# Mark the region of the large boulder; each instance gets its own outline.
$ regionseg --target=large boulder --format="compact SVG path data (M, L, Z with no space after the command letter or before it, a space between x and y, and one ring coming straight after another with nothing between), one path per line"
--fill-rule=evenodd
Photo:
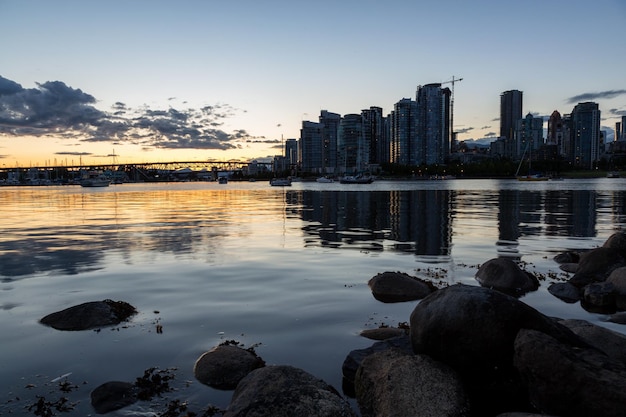
M612 247L599 247L584 253L581 257L576 272L569 282L578 287L582 287L595 282L603 282L615 269L626 266L625 259L619 250Z
M544 413L572 417L602 416L607 417L626 417L626 389L626 367L620 362L611 358L594 348L580 349L560 342L547 334L534 330L523 329L518 334L515 341L515 365L522 377L528 390L529 397L535 407Z
M626 310L626 267L622 267L614 270L609 276L605 282L612 284L614 289L615 303L617 310L623 311Z
M610 357L621 362L626 366L626 336L606 328L594 324L585 320L569 319L564 320L559 320L560 323L567 327L584 340L590 345L601 351Z
M457 284L438 291L425 298L414 309L410 317L410 334L412 346L415 353L428 354L462 372L482 372L511 367L513 354L513 344L518 331L523 328L539 330L567 342L586 346L583 341L565 327L515 298L494 290L480 287Z
M621 255L621 256L626 258L626 233L622 232L616 232L609 237L602 246L604 247L616 249Z
M385 272L376 275L367 282L375 299L386 303L390 303L417 300L425 297L436 289L432 283L428 282L407 274L398 272Z
M362 417L390 416L405 417L421 416L438 417L469 416L469 401L459 377L451 368L424 355L409 355L405 352L393 348L370 355L364 359L356 375L355 385L356 397Z
M507 258L494 258L482 264L476 273L475 278L481 286L494 289L514 296L520 296L528 292L536 290L539 286L539 280L532 274L522 270L515 262Z
M228 417L284 417L299 416L322 417L355 417L356 415L346 400L341 397L333 387L303 370L289 366L267 366L253 371L241 380L233 394L231 401L223 416Z
M220 345L206 352L198 358L194 365L194 374L197 380L214 388L228 390L235 389L240 380L255 369L265 366L265 362L252 351L232 345Z
M49 314L41 319L39 323L61 330L76 331L103 327L118 324L125 321L137 312L133 306L125 302L107 299L102 301L89 302L78 305L56 312Z
M514 341L520 329L534 329L553 336L558 340L577 346L589 346L565 327L515 298L494 290L475 286L454 285L431 294L416 306L410 317L410 334L413 351L417 354L425 354L450 366L460 374L465 383L472 402L472 412L478 415L491 415L511 410L532 411L518 374L513 367Z

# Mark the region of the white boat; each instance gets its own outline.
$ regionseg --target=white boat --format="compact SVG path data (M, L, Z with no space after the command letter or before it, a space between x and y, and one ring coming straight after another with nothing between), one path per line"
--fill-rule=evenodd
M344 176L340 179L340 183L343 184L369 184L373 182L373 178L371 175L367 174L359 174L357 175L348 175Z
M90 171L87 176L80 180L80 185L83 187L108 187L112 181L107 177L103 173L95 171Z
M287 178L272 178L270 181L270 185L273 186L291 186L291 179Z
M316 182L321 183L332 183L335 181L331 178L327 177L318 177L316 180Z

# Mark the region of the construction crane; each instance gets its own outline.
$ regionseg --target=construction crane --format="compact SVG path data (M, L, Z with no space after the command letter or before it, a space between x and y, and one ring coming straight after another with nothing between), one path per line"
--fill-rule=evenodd
M456 142L456 136L454 132L453 118L454 106L454 87L456 82L459 82L463 80L463 78L455 78L455 76L452 76L452 79L447 81L442 82L441 84L451 84L451 94L450 117L450 127L452 135L452 140Z

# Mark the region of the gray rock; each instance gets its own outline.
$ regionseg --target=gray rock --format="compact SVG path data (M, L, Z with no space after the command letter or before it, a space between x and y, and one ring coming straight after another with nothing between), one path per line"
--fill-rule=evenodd
M423 298L437 289L431 283L409 275L404 273L396 272L384 272L375 276L368 281L369 286L375 299L387 303L400 302L416 300Z
M134 403L138 400L136 387L132 383L117 381L111 381L100 385L93 390L90 395L91 400L91 404L97 414L104 414L112 411L117 410Z
M376 352L384 351L392 348L401 350L408 354L412 354L413 353L410 340L408 335L405 335L393 338L374 343L372 346L362 349L352 350L346 357L342 365L342 373L344 380L345 389L351 393L352 393L356 373L362 362L366 357Z
M585 320L568 319L566 320L559 320L560 323L567 327L584 340L590 345L598 349L610 357L619 361L626 365L626 336L601 326L596 325Z
M593 283L585 286L583 290L583 296L580 304L588 311L599 313L611 313L615 311L615 294L613 284L605 282L601 282L599 283Z
M623 268L618 268L611 273L605 282L612 284L614 288L615 292L615 305L618 311L622 311L626 310L626 267L621 267Z
M622 232L616 232L607 239L603 245L603 247L613 248L620 252L623 257L626 257L626 233Z
M595 349L577 349L562 343L540 331L521 329L515 341L515 365L527 385L530 399L537 409L544 413L572 417L602 416L607 417L626 417L626 389L626 367L620 362L612 359Z
M562 263L564 264L560 264L559 267L562 271L569 273L576 273L578 269L578 263Z
M400 350L391 349L373 354L364 359L357 373L355 383L356 398L363 417L387 416L405 417L421 416L438 417L469 416L469 401L458 375L450 368L424 355L408 355Z
M521 329L530 328L547 333L564 342L579 346L589 346L565 327L515 298L494 290L476 286L454 285L436 292L427 297L416 306L410 317L410 335L413 349L416 354L425 354L450 366L461 375L472 403L472 414L477 415L493 415L510 410L532 411L523 383L513 365L514 343L516 335Z
M624 259L620 251L611 247L601 247L588 251L582 255L576 272L577 273L568 281L579 288L594 282L604 282L615 269L626 266Z
M580 258L580 254L577 252L567 251L569 252L565 252L557 254L553 259L556 262L560 264L565 264L569 263L572 264L576 264L579 262Z
M565 302L570 303L575 303L581 299L581 290L568 282L560 282L558 283L554 283L549 286L548 290L551 294Z
M205 353L195 362L194 369L194 374L197 380L214 388L228 390L234 389L240 381L248 374L255 369L265 366L265 362L254 353L236 346L230 345L222 345L216 347Z
M284 417L299 416L322 417L355 417L356 415L346 400L342 398L334 388L323 381L300 369L289 366L267 366L253 371L241 380L233 394L231 402L223 415L225 417Z
M59 330L77 331L115 325L125 321L137 312L133 306L123 301L115 301L107 299L102 301L88 302L75 306L47 315L40 320L41 323Z
M482 264L476 273L475 278L481 286L494 289L510 295L519 296L531 291L536 290L539 286L539 282L535 276L523 270L513 261L507 258L494 258Z
M451 366L458 371L479 372L488 372L496 368L503 368L512 366L513 344L518 331L523 328L535 329L544 332L564 341L584 346L584 342L568 329L517 299L497 291L485 288L458 284L438 291L425 298L415 308L410 317L410 336L414 352L426 354Z

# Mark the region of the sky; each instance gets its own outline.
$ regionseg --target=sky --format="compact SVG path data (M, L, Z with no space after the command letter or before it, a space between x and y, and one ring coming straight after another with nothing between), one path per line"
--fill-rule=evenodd
M568 115L578 102L598 102L602 115L601 126L611 140L616 123L626 112L626 0L537 0L515 1L489 0L264 0L182 0L172 1L150 0L0 0L0 166L42 166L76 164L258 159L281 154L281 141L299 137L303 120L318 121L321 109L345 115L378 105L386 116L401 98L415 98L417 86L462 79L454 83L454 128L460 140L491 140L499 135L500 93L514 89L523 91L523 113L547 118L555 110Z

